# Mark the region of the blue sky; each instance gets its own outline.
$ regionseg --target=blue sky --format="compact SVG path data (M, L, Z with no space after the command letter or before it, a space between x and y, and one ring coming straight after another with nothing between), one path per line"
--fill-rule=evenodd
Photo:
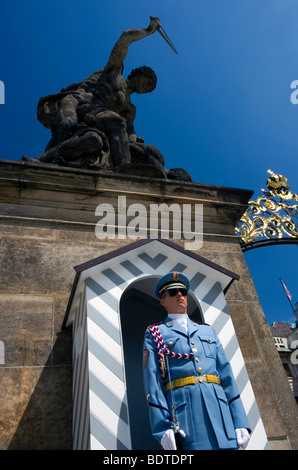
M0 106L0 159L18 160L24 155L33 157L42 153L50 138L50 132L37 121L36 110L39 97L59 92L62 87L83 79L106 64L111 50L122 31L131 28L148 27L150 15L160 17L162 25L178 51L177 56L159 35L155 34L131 46L125 64L124 77L134 68L146 64L154 69L158 77L157 89L149 95L133 95L132 100L137 107L135 126L138 135L145 137L145 142L156 146L164 155L166 168L184 167L197 183L252 189L255 199L266 185L268 169L286 176L293 192L298 193L297 171L298 139L298 106L291 102L291 82L298 79L298 5L296 0L170 0L143 2L139 0L65 0L29 1L12 0L1 6L0 31L1 50L0 79L5 85L5 104ZM293 296L293 304L298 301L297 270L298 250L296 245L279 247L268 247L247 252L245 256L269 325L274 321L294 321L293 313L279 281L281 277Z

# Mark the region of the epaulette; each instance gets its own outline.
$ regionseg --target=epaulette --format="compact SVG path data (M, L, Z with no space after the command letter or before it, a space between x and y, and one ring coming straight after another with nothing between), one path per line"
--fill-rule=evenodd
M146 330L154 326L162 324L164 322L160 321L162 322L155 323L148 326L147 326Z
M189 320L192 321L192 322L197 324L200 325L205 325L209 326L211 325L203 322L199 322L194 320Z

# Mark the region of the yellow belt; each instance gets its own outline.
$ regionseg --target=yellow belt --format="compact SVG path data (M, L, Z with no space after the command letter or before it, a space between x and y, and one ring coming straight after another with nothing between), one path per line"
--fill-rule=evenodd
M208 374L201 376L193 376L181 378L175 380L166 384L166 392L168 392L171 388L173 389L181 387L188 385L192 385L203 382L220 384L220 380L217 376Z

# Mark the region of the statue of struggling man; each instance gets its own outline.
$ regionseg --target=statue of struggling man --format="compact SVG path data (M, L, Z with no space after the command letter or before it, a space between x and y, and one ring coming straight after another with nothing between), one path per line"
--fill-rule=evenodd
M80 83L75 83L63 89L57 94L44 97L39 100L38 107L38 118L45 127L51 129L52 137L43 155L31 160L49 163L68 164L72 166L84 166L96 163L102 168L111 168L131 162L130 156L129 143L137 141L133 123L136 115L136 110L130 99L132 93L144 93L151 92L156 86L157 78L154 72L148 67L142 67L133 71L127 79L122 77L123 64L128 52L129 45L154 33L160 22L158 18L151 18L148 28L142 29L132 29L124 32L116 43L111 53L107 64L100 70L90 75Z
M151 145L145 145L142 138L137 138L134 127L134 121L136 114L136 108L132 103L130 97L133 92L138 94L151 92L156 88L157 78L155 72L149 67L144 66L133 70L126 80L122 75L124 63L130 44L161 30L159 18L150 17L149 27L142 29L132 29L124 31L112 50L107 64L100 70L90 75L79 84L75 83L63 89L57 94L44 97L39 100L38 107L38 118L43 125L52 130L52 138L41 156L31 159L27 157L22 158L28 161L51 163L88 168L112 169L135 162L150 164L158 168L165 178L167 172L164 168L164 159L158 149Z

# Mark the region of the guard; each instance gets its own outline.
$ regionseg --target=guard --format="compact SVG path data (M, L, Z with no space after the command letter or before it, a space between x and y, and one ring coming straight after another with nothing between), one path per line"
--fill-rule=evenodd
M168 315L163 323L149 326L146 330L144 341L144 384L148 407L152 433L165 450L209 450L246 448L249 441L250 428L232 371L221 344L214 330L210 325L191 321L187 314L187 296L190 286L188 278L181 273L171 272L161 278L155 286L155 294Z

